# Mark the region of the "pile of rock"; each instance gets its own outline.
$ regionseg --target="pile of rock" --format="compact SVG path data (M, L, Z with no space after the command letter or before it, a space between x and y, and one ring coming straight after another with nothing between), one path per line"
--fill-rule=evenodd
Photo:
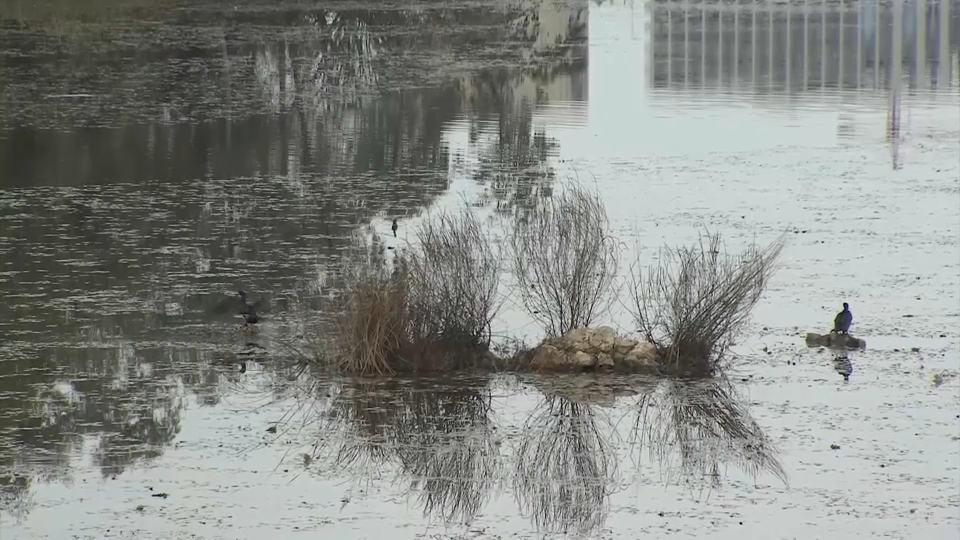
M657 351L651 343L617 335L616 331L609 327L575 329L558 338L548 338L532 351L532 357L529 365L530 369L540 371L580 371L594 369L606 369L628 372L652 371L656 366Z

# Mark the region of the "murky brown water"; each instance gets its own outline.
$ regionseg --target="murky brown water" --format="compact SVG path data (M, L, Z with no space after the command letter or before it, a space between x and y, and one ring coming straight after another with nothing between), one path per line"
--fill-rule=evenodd
M0 290L7 305L0 326L0 538L202 538L323 537L484 538L573 534L594 537L959 538L960 257L960 7L954 2L906 2L902 14L864 2L711 5L632 2L432 3L377 8L356 3L142 1L93 5L13 2L0 6ZM793 232L779 273L739 349L740 367L725 380L694 385L638 378L461 376L447 379L368 381L318 379L287 366L288 350L320 317L330 268L356 233L381 233L392 247L431 209L469 202L485 212L492 227L508 227L514 211L574 176L604 195L617 235L650 247L688 242L706 225L735 243ZM838 358L803 347L802 334L822 328L845 299L868 351ZM237 319L214 314L216 304L238 287L269 301L258 336L240 336ZM508 300L497 332L534 341L538 331ZM629 322L617 311L607 318L627 330ZM398 240L388 234L391 219L401 220ZM235 358L250 358L241 374Z

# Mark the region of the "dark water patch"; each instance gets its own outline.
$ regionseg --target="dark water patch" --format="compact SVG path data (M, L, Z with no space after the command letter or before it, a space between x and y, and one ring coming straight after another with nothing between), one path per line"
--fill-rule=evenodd
M68 482L91 464L107 480L159 459L179 436L188 405L221 406L228 395L243 394L248 381L268 379L265 401L282 396L296 377L285 364L306 332L317 331L334 266L357 234L371 234L370 221L381 216L399 217L402 226L449 190L451 166L466 157L451 154L447 137L451 123L466 123L484 166L471 180L496 185L487 202L507 209L530 199L552 179L546 162L558 149L542 128L534 128L535 107L549 102L544 86L567 88L560 94L586 100L586 3L556 4L561 17L547 26L538 23L539 7L518 3L498 12L476 3L430 3L414 6L329 5L322 9L302 4L183 2L146 11L82 11L7 13L0 36L0 290L7 302L0 332L0 478L4 479L4 511L23 517L38 483ZM240 333L237 314L217 312L224 298L241 288L267 300L255 333ZM480 135L492 135L492 148L475 142Z
M62 39L28 31L10 33L2 42L5 49L19 52L3 65L2 92L9 107L4 110L5 123L59 129L75 125L119 126L129 122L190 120L196 122L225 117L234 119L295 109L317 112L359 107L387 92L406 92L431 89L483 69L525 69L543 77L579 69L585 60L586 19L584 2L555 6L570 18L562 28L541 28L535 7L519 4L491 12L487 6L438 3L425 7L306 10L301 4L252 3L222 9L204 4L187 7L159 24L110 27L107 34L64 45ZM557 39L543 46L537 41L542 32L558 33ZM69 99L54 96L82 93L93 97Z

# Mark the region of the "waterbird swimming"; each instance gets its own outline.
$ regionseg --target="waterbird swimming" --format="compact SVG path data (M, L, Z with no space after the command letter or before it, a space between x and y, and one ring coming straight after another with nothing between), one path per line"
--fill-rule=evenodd
M214 313L219 313L234 312L239 315L243 316L245 322L244 326L252 325L258 323L261 318L259 312L263 300L262 298L255 303L251 303L247 298L247 294L243 289L236 290L237 296L220 302L214 309Z
M853 318L848 303L844 302L843 305L843 310L836 315L834 322L834 326L833 333L847 334L852 323Z
M250 304L247 299L245 291L241 290L237 290L241 306L239 312L244 318L245 322L245 326L251 324L255 324L259 322L260 318L256 311L256 307L259 302L256 304Z

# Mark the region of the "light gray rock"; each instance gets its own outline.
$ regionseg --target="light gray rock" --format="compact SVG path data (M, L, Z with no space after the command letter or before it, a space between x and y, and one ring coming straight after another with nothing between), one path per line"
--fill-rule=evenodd
M583 351L574 351L570 356L573 364L578 367L584 368L596 366L597 358L593 355Z
M588 328L579 328L570 331L560 339L563 348L567 350L582 351L586 351L590 349L590 341L593 330Z
M615 330L609 327L600 327L595 329L583 328L572 330L562 337L547 339L532 351L529 367L537 371L565 371L598 368L628 371L649 371L655 368L657 360L657 350L652 344L616 334Z
M601 353L609 354L614 348L617 336L615 330L612 328L604 326L596 329L589 335L588 342L591 348L590 352L594 354Z
M638 342L635 346L624 358L624 362L635 368L652 368L656 366L657 350L653 344L646 342Z
M609 354L605 353L599 353L595 356L596 360L596 365L599 367L614 368L615 364L613 357Z
M618 336L615 341L613 353L618 355L623 356L627 354L638 344L637 340L632 339L620 336Z
M536 370L547 369L555 369L563 367L567 364L566 355L564 352L550 344L543 344L537 348L529 367Z

